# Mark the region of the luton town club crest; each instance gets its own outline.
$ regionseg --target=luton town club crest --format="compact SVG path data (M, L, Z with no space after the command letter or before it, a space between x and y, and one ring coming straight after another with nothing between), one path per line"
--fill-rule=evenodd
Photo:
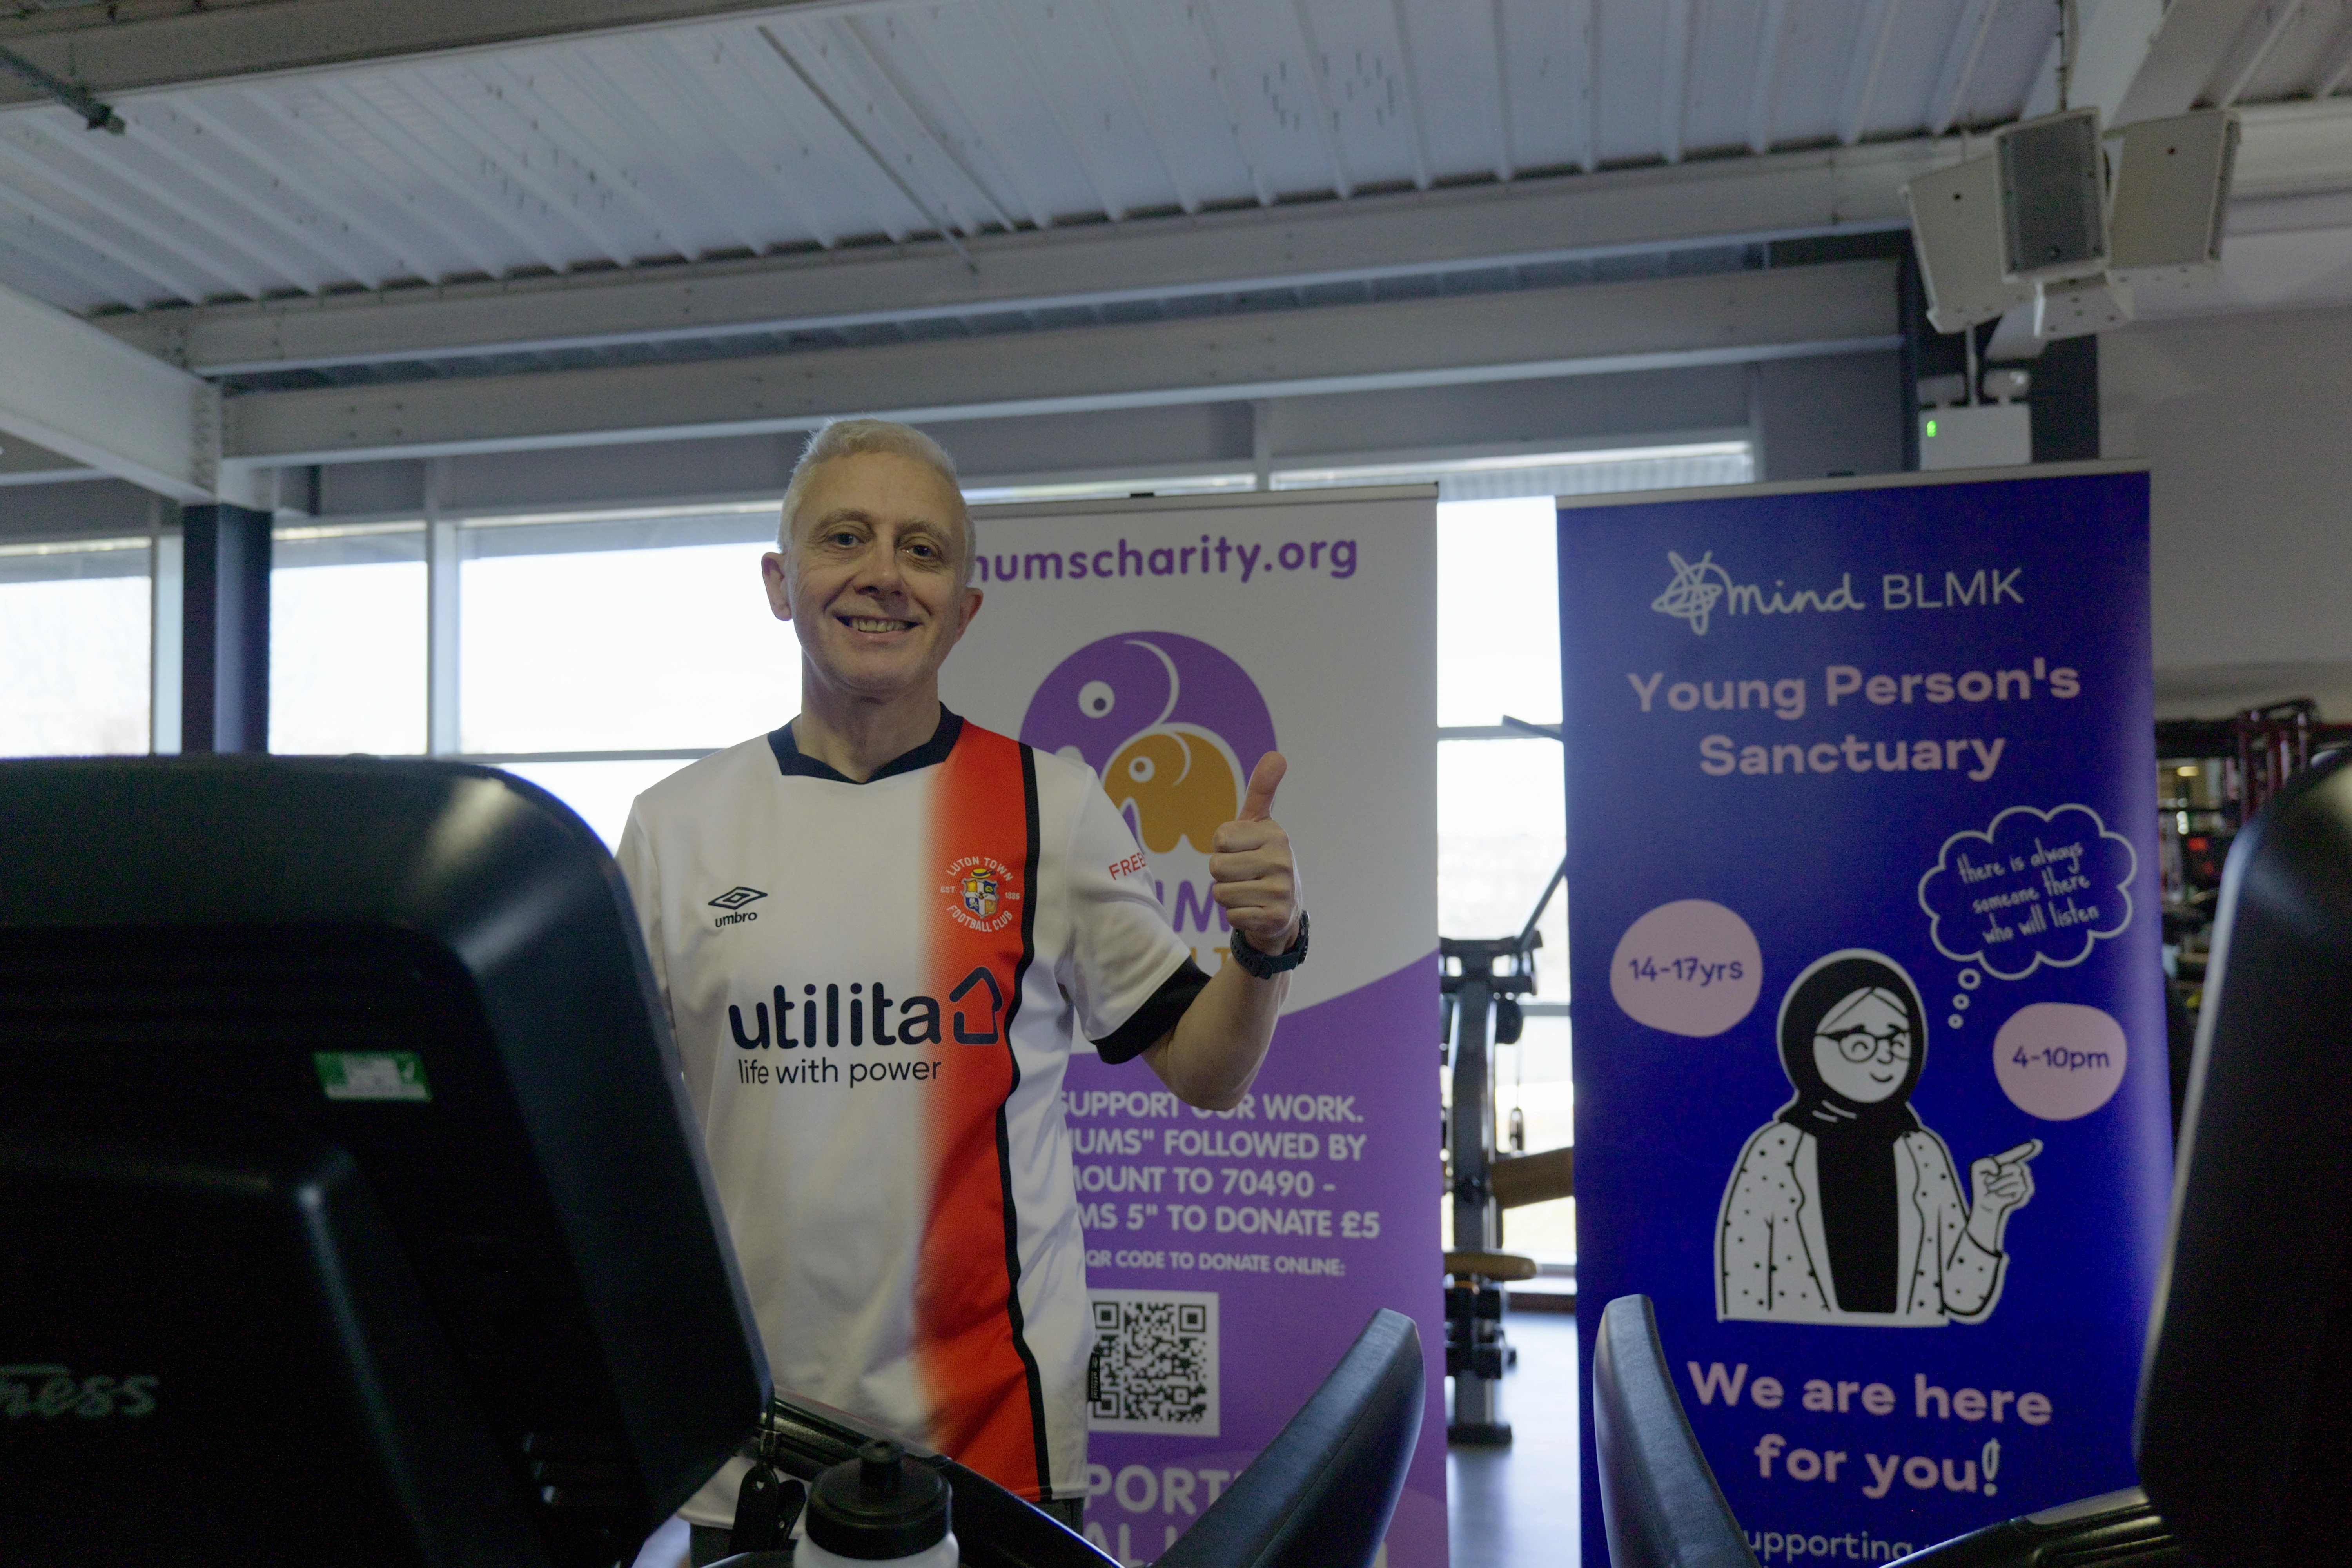
M949 867L949 882L940 889L952 898L948 912L960 922L980 932L995 932L1014 919L1022 895L1010 870L992 857L974 856L959 858Z
M983 872L974 872L964 879L962 885L962 900L965 908L976 917L984 921L993 917L999 907L999 883L995 878Z

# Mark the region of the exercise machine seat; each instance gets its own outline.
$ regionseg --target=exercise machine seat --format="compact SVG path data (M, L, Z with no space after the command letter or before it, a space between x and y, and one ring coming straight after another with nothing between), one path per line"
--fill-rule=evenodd
M1421 1432L1426 1371L1417 1328L1412 1319L1386 1308L1377 1310L1345 1356L1293 1419L1171 1548L1156 1559L1155 1568L1369 1568L1381 1549Z
M1718 1487L1685 1414L1660 1342L1650 1299L1636 1294L1612 1300L1604 1310L1594 1354L1592 1375L1593 1431L1611 1568L1758 1568L1757 1560Z

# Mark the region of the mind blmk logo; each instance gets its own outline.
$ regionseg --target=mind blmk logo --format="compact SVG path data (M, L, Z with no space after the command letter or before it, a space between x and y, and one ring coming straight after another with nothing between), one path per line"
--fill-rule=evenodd
M1652 610L1687 621L1696 635L1705 636L1715 606L1734 585L1725 569L1712 561L1711 551L1703 553L1696 563L1687 562L1675 552L1668 551L1668 560L1675 573L1665 588L1652 603Z
M768 896L764 891L740 885L708 901L710 906L730 911L735 911L754 901L763 899Z
M1722 565L1713 562L1711 550L1691 563L1671 550L1666 554L1674 574L1665 587L1650 605L1653 610L1687 622L1696 635L1706 636L1717 606L1729 616L1780 616L1810 612L1831 613L1864 610L1867 606L1853 593L1851 573L1842 574L1837 587L1825 591L1801 587L1789 592L1785 580L1776 579L1769 591L1762 584L1736 583Z

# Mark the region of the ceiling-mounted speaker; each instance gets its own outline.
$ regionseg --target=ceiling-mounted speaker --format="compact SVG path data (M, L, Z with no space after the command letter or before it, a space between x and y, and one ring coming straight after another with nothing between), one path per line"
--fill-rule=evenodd
M1997 156L1987 154L1911 180L1905 188L1916 251L1927 296L1928 320L1938 332L1951 333L2000 316L2033 298L2033 285L2005 277L2001 188Z
M2124 129L2113 204L2111 272L2142 290L2188 292L2209 286L2219 275L2227 208L2240 133L2238 115L2227 110L2210 110L2177 117L2138 121Z
M2094 107L2063 111L2002 127L1994 136L2002 221L2002 276L2011 281L2031 283L2043 279L2077 277L2104 270L2109 260L2105 167L2098 110Z
M2132 284L2104 271L2075 279L2046 279L2037 285L2033 318L2033 335L2043 341L2095 334L2126 325L2133 319L2134 299Z

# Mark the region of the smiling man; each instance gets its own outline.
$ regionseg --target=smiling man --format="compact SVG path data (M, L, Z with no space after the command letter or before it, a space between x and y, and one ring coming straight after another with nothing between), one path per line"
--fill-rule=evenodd
M938 673L983 602L971 582L973 535L950 458L929 437L906 426L859 419L830 425L810 440L785 494L779 549L761 562L771 609L795 628L802 650L803 710L787 725L687 767L638 798L619 850L778 1384L876 1420L954 1457L1076 1524L1085 1485L1085 1373L1092 1343L1078 1213L1059 1089L1079 1032L1111 1063L1140 1058L1188 1104L1219 1110L1236 1104L1258 1070L1307 932L1289 841L1269 812L1285 764L1277 753L1258 761L1239 818L1217 830L1213 893L1235 930L1233 959L1205 976L1159 907L1136 840L1087 768L969 724L940 705ZM698 1562L719 1551L743 1466L725 1470L688 1505Z

